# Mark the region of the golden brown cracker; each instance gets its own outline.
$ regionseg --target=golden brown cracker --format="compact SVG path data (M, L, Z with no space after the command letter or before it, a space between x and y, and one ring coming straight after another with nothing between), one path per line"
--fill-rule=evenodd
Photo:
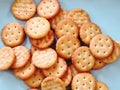
M94 36L90 42L90 49L92 53L96 58L101 59L107 57L112 53L114 46L113 41L109 36L102 34L98 34Z
M97 81L97 85L96 90L109 90L108 86L103 82Z
M55 50L51 48L46 48L48 49L38 50L40 51L35 51L35 52L32 57L32 61L33 63L36 67L44 69L49 68L57 62L57 54Z
M37 7L37 13L38 15L47 19L53 18L56 14L57 16L57 12L58 13L60 9L60 5L58 0L41 0Z
M14 62L15 60L15 55L13 49L9 47L2 47L4 48L0 48L0 70L5 70L9 69Z
M41 89L44 90L66 90L64 82L60 79L56 77L50 76L48 77L46 77L41 84Z
M59 56L60 56L66 59L66 60L70 59L74 51L79 47L80 47L80 41L75 37L71 35L67 34L68 35L65 35L58 39L56 45L56 50Z
M23 43L25 38L25 34L23 29L21 25L19 23L13 22L11 23L10 23L4 26L3 30L2 28L1 36L3 37L1 37L4 44L8 46L13 47L17 46Z

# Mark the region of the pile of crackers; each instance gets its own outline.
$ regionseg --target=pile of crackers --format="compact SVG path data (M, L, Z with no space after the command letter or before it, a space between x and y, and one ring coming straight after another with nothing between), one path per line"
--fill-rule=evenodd
M16 77L22 80L32 89L29 90L36 90L40 88L43 90L66 90L66 87L71 87L71 90L109 90L108 85L103 82L99 81L91 74L90 70L97 70L102 68L108 64L115 62L119 58L120 54L120 44L112 39L110 36L103 34L99 26L91 21L88 13L84 10L79 8L68 11L60 6L60 2L57 0L41 0L37 6L36 5L33 0L14 0L11 9L13 14L17 19L26 21L24 28L17 22L12 22L4 26L1 33L1 38L3 43L7 46L0 48L0 70L7 70L11 68L13 72ZM31 46L30 50L25 46L22 45L26 37L29 37L30 43L31 41Z

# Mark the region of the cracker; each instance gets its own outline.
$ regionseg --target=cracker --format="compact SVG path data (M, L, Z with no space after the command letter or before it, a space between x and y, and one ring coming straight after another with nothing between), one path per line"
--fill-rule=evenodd
M39 39L46 36L47 34L50 30L50 24L48 20L42 17L35 17L30 19L26 22L25 27L25 33L31 38L35 39Z
M66 11L68 10L66 10L62 8L61 8L58 14L54 17L50 19L50 23L53 30L54 28L54 31L56 27L60 21L66 18L68 12Z
M109 56L112 52L114 47L113 46L113 41L109 36L102 34L96 34L98 35L94 36L90 42L90 49L92 53L96 58L101 59Z
M72 79L72 75L70 67L69 66L66 72L62 78L61 78L63 82L64 82L66 87L70 84Z
M68 35L65 35L58 39L56 45L56 50L59 56L60 56L66 59L66 60L70 59L74 51L79 47L80 47L80 41L75 37L71 35L67 34Z
M58 13L60 9L60 5L58 1L59 0L41 0L37 7L37 13L38 15L43 17L47 19L53 18L56 14L57 16L57 12Z
M58 24L55 30L55 33L58 39L59 38L63 36L63 35L70 34L76 37L78 37L78 34L79 30L77 24L75 23L70 19L63 19L65 20L61 20Z
M81 46L83 47L80 47L73 52L72 56L71 60L72 58L72 62L76 69L80 71L90 71L94 65L95 61L95 59L91 53L89 48L85 46Z
M89 45L90 41L95 35L100 34L101 34L101 30L98 25L97 25L94 23L89 22L84 24L81 26L81 28L79 34L81 39L85 44Z
M81 73L79 74L78 74L74 77L72 81L72 85L70 86L72 86L72 90L95 90L96 86L96 81L93 75L88 73Z
M0 70L5 70L9 69L14 62L15 60L15 56L12 48L8 47L2 47L4 48L0 48Z
M103 82L97 81L97 85L96 90L109 90L108 86Z
M48 47L53 43L54 39L54 34L52 30L50 30L46 36L42 38L38 39L34 39L30 38L31 44L36 47L40 49L43 49Z
M113 63L113 62L117 61L120 56L120 48L118 44L118 42L117 44L114 40L114 49L111 55L101 60L106 63Z
M79 9L74 9L69 12L67 16L67 18L68 18L74 21L78 26L79 27L81 27L84 23L89 22L90 22L90 19L88 14L85 10L78 8Z
M36 12L36 6L34 2L34 0L14 0L14 1L12 5L12 9L11 7L13 15L18 19L23 20L27 20L34 16Z
M13 65L12 66L13 69L20 68L24 66L26 65L24 64L28 64L27 63L30 58L31 57L30 52L25 46L17 46L13 48L14 54L15 52L16 59Z
M15 76L23 80L26 79L27 79L35 73L36 68L33 64L33 63L30 62L32 61L28 61L26 65L23 67L16 69L13 70Z
M33 53L38 50L41 50L34 46L31 46L30 51L33 56Z
M40 51L35 51L32 57L32 61L33 63L36 67L44 69L49 68L57 62L57 54L55 50L51 48L46 48L48 49L38 50Z
M27 90L37 90L39 89L31 88L29 89Z
M46 77L41 84L41 89L44 90L66 90L64 83L61 79L57 78L58 77L48 76L50 77Z
M41 69L37 69L33 75L32 76L25 80L24 81L27 85L33 88L37 88L41 86L42 80L43 82L44 77L40 70Z
M58 59L56 63L54 65L47 69L42 69L43 74L46 76L54 76L59 78L63 76L67 70L67 65L64 59L60 57L58 57Z
M23 29L21 25L19 23L13 22L11 23L10 23L4 26L4 28L2 30L1 37L4 44L8 46L13 47L17 46L23 43L25 38L25 34Z
M72 76L73 77L81 72L77 70L73 65L72 63L70 66L70 68Z
M97 70L102 68L107 65L106 64L106 62L105 64L102 60L98 59L95 59L95 63L92 69L95 70Z

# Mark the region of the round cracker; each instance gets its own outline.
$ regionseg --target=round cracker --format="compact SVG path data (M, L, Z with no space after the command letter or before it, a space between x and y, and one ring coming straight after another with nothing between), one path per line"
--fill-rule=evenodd
M1 37L4 44L8 46L13 47L17 46L23 43L25 38L25 34L23 28L22 27L19 23L13 22L11 23L10 23L4 26L3 30L2 28L2 34L1 32L2 36L1 34L2 37Z
M116 61L117 61L120 56L120 48L118 44L118 42L117 44L114 40L114 49L110 56L107 57L101 60L106 63L112 63Z
M70 67L68 67L66 72L62 78L61 78L63 82L64 82L66 87L70 84L72 79L72 75Z
M79 47L80 47L80 41L75 37L68 34L66 35L65 35L58 39L56 45L56 50L59 56L60 56L66 59L66 60L70 59L74 51Z
M14 0L14 1L12 5L12 9L11 7L13 15L18 19L23 20L27 20L34 16L36 12L36 6L34 2L34 0Z
M41 86L42 80L43 82L44 77L40 70L41 69L37 69L33 75L32 76L25 80L24 81L27 85L33 88L37 88Z
M97 81L97 85L96 90L109 90L108 86L103 82Z
M68 18L74 21L78 26L79 27L81 27L84 23L89 22L90 22L90 19L88 14L85 10L78 8L76 9L74 9L69 12L67 16L67 18Z
M50 23L53 30L54 28L54 31L56 27L60 21L66 18L68 12L66 11L68 10L66 10L62 8L61 8L59 12L55 17L50 19Z
M75 23L70 19L63 19L65 20L61 20L58 24L55 30L55 35L56 33L57 38L59 38L67 34L70 34L76 37L78 37L78 32L79 30L77 24Z
M96 58L100 59L108 57L112 52L114 47L113 42L113 41L109 36L102 34L96 34L98 35L94 36L90 42L90 49L92 53Z
M13 70L15 76L23 80L26 79L27 79L34 74L36 69L34 65L32 65L34 64L30 62L32 61L28 61L26 65L23 67L16 69Z
M58 1L59 0L41 0L37 7L37 13L38 15L43 17L47 19L53 18L59 11L60 9L60 5Z
M85 44L89 44L91 39L96 35L99 34L101 34L101 30L100 30L99 26L94 23L89 22L87 23L86 23L82 25L79 33L80 37Z
M58 59L56 63L54 65L47 69L42 69L43 74L47 77L48 76L54 76L59 78L63 76L67 70L67 65L64 59L60 57L58 57Z
M54 39L54 34L52 30L50 30L46 36L42 38L38 39L34 39L30 38L30 40L33 46L34 46L40 49L43 49L48 47L53 43Z
M81 74L77 74L76 77L75 75L72 81L72 90L95 90L96 86L96 81L93 75L89 73L79 73Z
M102 68L107 64L102 61L103 60L98 59L95 59L95 63L92 69L95 70L97 70Z
M94 65L95 61L95 59L91 53L89 48L85 46L81 46L83 47L80 47L73 52L72 56L71 60L72 58L72 62L76 69L80 71L90 71Z
M44 90L66 90L64 82L60 79L56 77L50 76L48 77L46 77L41 84L41 89Z
M15 55L13 49L9 47L2 47L4 48L0 48L0 70L5 70L9 69L14 62L15 60Z
M46 36L47 34L50 30L50 24L48 20L42 17L35 17L30 19L26 22L25 27L25 33L31 38L35 39L39 39Z
M57 54L55 50L51 48L46 48L48 49L38 50L40 51L35 51L32 57L32 61L33 63L36 67L44 69L49 68L57 62Z
M14 54L15 52L16 59L13 65L12 66L13 69L20 68L26 65L30 58L31 57L30 52L25 46L17 46L13 48Z

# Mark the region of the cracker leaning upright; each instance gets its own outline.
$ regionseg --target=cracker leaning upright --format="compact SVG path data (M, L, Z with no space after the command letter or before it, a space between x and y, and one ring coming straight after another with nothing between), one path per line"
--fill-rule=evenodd
M41 0L37 8L37 13L38 15L43 17L47 19L53 18L59 11L60 9L60 5L58 1L59 0Z
M80 47L80 41L75 37L70 34L71 35L68 34L66 35L65 35L58 39L56 45L56 50L59 56L60 56L66 59L67 60L69 60L71 57L74 51L79 47Z
M14 0L14 1L12 5L12 9L11 7L13 15L18 19L23 20L27 20L34 16L36 12L36 6L34 2L34 0Z
M30 19L26 22L25 27L25 33L31 38L35 39L39 39L46 36L47 34L50 30L50 24L48 20L42 17L35 17Z
M1 32L2 36L1 34L2 37L1 37L4 44L8 46L13 47L17 46L23 43L25 38L25 35L24 31L22 27L19 23L13 22L14 23L10 23L5 26L4 27L2 30L2 34Z
M0 70L5 70L9 69L14 62L15 60L15 55L13 49L9 47L3 47L5 48L1 48L0 51Z
M78 8L79 9L74 9L69 12L67 16L67 18L68 18L74 21L78 26L79 27L81 27L84 23L89 22L90 22L90 19L88 14L85 10Z

